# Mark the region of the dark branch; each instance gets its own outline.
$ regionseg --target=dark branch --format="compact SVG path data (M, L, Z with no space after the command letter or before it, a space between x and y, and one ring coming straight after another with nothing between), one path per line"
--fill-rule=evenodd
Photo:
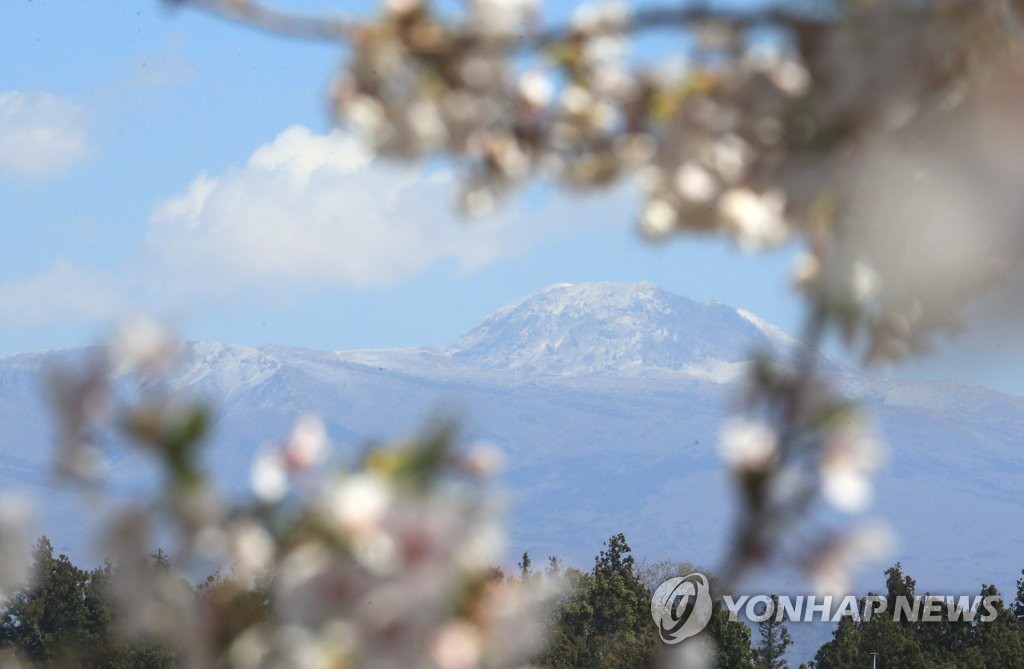
M365 21L336 17L300 15L276 9L259 2L247 0L164 0L173 5L188 5L205 12L228 20L289 38L335 42L348 42L370 30L371 24ZM781 26L789 27L827 22L819 18L768 8L755 9L713 8L700 4L692 7L656 7L640 10L632 14L628 22L621 27L611 27L588 34L594 36L602 34L627 34L695 26L704 23L720 23L739 28L759 26ZM525 33L516 38L488 47L510 52L536 50L565 41L579 32L569 24ZM465 34L458 36L462 41L477 42L477 38L469 29L463 29Z
M262 3L245 0L164 0L168 5L181 6L188 5L205 12L236 23L286 37L305 40L337 42L349 41L356 36L362 24L348 19L301 15L272 8Z

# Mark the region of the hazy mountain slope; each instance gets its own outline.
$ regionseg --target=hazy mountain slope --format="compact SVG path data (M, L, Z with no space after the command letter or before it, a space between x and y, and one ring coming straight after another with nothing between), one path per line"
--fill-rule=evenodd
M715 564L730 517L728 485L714 449L719 424L728 411L731 386L754 348L772 348L790 355L796 342L748 313L719 304L699 304L648 285L596 284L551 287L506 307L446 348L329 352L273 347L261 349L213 343L190 343L172 384L181 392L206 398L217 408L216 435L208 451L211 467L233 489L245 489L251 456L266 442L283 436L299 413L313 411L324 415L339 449L353 451L367 440L407 434L440 413L461 419L466 438L491 440L507 453L507 470L501 480L508 500L513 554L526 548L539 557L554 553L585 566L610 534L625 530L638 554ZM831 363L841 385L865 399L894 450L889 469L880 482L879 500L904 541L899 556L924 588L965 587L972 592L982 580L1008 586L1024 563L1024 502L1018 494L1024 436L1024 402L1018 398L964 385L912 383L863 377ZM45 461L52 438L46 407L39 397L39 372L56 359L74 360L74 352L0 358L0 486L26 485L46 502L41 524L75 548L82 531L70 502L47 494ZM110 452L111 477L127 485L140 479L137 459ZM877 587L879 576L871 573L866 581Z

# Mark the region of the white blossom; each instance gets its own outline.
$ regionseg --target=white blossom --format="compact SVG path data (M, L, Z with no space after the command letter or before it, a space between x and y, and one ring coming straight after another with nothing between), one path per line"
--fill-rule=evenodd
M626 3L608 0L600 2L587 2L580 5L575 9L572 20L574 29L580 33L591 34L604 32L608 33L621 30L628 25L629 17L629 10Z
M352 553L357 562L374 574L381 575L389 575L395 573L401 566L401 557L396 540L387 532L381 529L374 529L361 532L350 537Z
M501 559L502 552L506 547L505 535L501 527L494 521L478 522L466 533L461 545L456 551L455 558L461 568L471 572L481 572L491 567Z
M553 98L554 92L554 86L549 75L541 70L533 69L524 73L520 78L518 84L518 88L521 98L532 106L540 108L547 107Z
M482 652L480 634L475 626L465 621L454 621L442 628L434 639L431 645L431 654L439 669L475 669L479 666Z
M497 445L487 442L482 442L472 446L466 454L464 460L467 469L476 476L483 477L492 477L501 470L504 464L505 458L503 451Z
M784 92L794 96L802 94L810 88L810 76L806 68L800 63L793 59L782 59L770 72L771 80Z
M24 584L27 577L31 549L29 536L30 506L26 500L9 494L0 496L0 598L6 598L11 592Z
M228 532L230 548L234 567L242 578L250 578L258 575L268 570L272 563L275 551L274 539L261 524L251 521L242 521L231 527Z
M265 657L271 652L271 646L264 631L254 626L246 630L234 640L228 650L227 656L232 666L241 669L258 669L262 664Z
M759 420L742 417L736 417L728 421L722 429L719 441L719 452L727 464L735 470L757 470L765 468L777 455L777 436L775 430L767 423Z
M424 1L420 0L386 0L385 5L386 9L391 13L401 15L408 14L422 7Z
M687 162L680 166L675 175L675 185L681 196L688 201L700 204L709 202L717 195L719 188L714 178L708 170L695 162Z
M165 371L174 357L180 351L180 344L166 329L150 319L139 317L134 317L122 323L111 340L109 347L112 368L115 374L122 374L130 372L137 372L147 376L155 376Z
M266 502L276 502L282 499L287 493L289 485L286 462L278 451L266 450L257 455L252 464L250 478L251 486L257 497Z
M821 271L821 263L814 255L807 253L803 253L798 259L795 264L793 271L793 282L798 286L805 289L809 289L816 284L820 277Z
M567 113L574 115L583 115L589 111L594 101L593 95L587 89L582 86L573 84L567 87L563 92L561 98L561 102L562 106Z
M879 273L867 263L862 261L856 261L851 265L850 280L850 288L852 296L855 302L864 302L876 296L881 288L881 279Z
M415 101L406 111L406 124L412 131L419 145L421 151L430 151L438 148L446 142L448 135L448 131L437 104L432 101L422 98Z
M538 0L470 0L470 18L473 28L486 36L494 38L507 38L514 37L522 28L524 24L536 11L538 7Z
M287 464L293 469L304 470L318 463L325 457L328 445L326 427L322 419L314 414L304 414L296 423L290 436L284 445L283 452Z
M329 517L345 534L355 537L371 535L379 531L381 523L392 505L394 494L388 485L373 473L357 473L328 488L324 502L325 510Z
M862 511L868 507L872 498L872 478L884 463L884 448L870 433L867 428L856 420L842 427L829 437L823 447L821 458L822 493L826 500L839 510L852 513Z
M734 133L728 133L718 138L711 143L708 153L709 162L715 169L725 183L734 183L740 180L753 155L753 150L747 141Z
M770 246L776 245L784 240L788 234L788 227L784 218L785 198L779 191L772 191L760 194L744 187L735 187L725 192L719 200L719 213L725 223L733 232L740 246L747 249L759 249Z
M650 237L657 238L664 237L675 229L678 218L678 214L672 204L665 200L656 198L649 201L644 210L641 222L641 230Z
M868 523L852 529L836 537L815 554L809 568L809 574L818 594L838 597L850 594L853 575L861 565L887 558L894 548L895 542L892 532L888 527L875 523Z

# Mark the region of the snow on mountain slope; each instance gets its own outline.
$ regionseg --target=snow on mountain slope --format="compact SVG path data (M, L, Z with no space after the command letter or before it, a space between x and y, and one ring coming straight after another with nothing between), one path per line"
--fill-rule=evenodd
M654 370L703 373L720 376L725 364L744 362L754 348L791 347L795 342L750 315L719 303L698 303L648 284L595 283L574 285L566 284L554 285L503 308L446 349L458 361L469 366L565 376L608 374L640 375Z
M279 360L256 348L206 342L197 342L186 346L179 362L179 372L172 384L175 389L189 388L202 389L203 393L223 399L243 390L265 382L282 367Z

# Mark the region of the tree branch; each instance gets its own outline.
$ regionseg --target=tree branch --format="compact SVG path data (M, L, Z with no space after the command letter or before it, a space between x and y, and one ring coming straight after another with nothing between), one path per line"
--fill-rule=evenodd
M260 2L248 0L164 0L170 4L191 6L199 10L233 22L285 37L313 41L350 42L371 28L371 22L340 17L312 16L297 14L277 9ZM591 37L606 34L631 34L656 30L680 28L712 22L722 23L741 28L760 26L783 26L792 27L818 23L824 25L827 21L807 15L768 8L754 9L726 8L711 8L701 3L686 7L653 7L636 11L624 25L596 29L587 33ZM577 27L570 25L562 25L525 33L490 47L511 53L536 50L563 42L580 33ZM460 39L470 42L478 41L469 28L463 28Z
M354 39L364 24L356 21L338 17L312 16L302 15L273 8L262 3L245 0L164 0L167 4L177 6L191 6L201 11L232 22L285 37L310 41L346 42Z

